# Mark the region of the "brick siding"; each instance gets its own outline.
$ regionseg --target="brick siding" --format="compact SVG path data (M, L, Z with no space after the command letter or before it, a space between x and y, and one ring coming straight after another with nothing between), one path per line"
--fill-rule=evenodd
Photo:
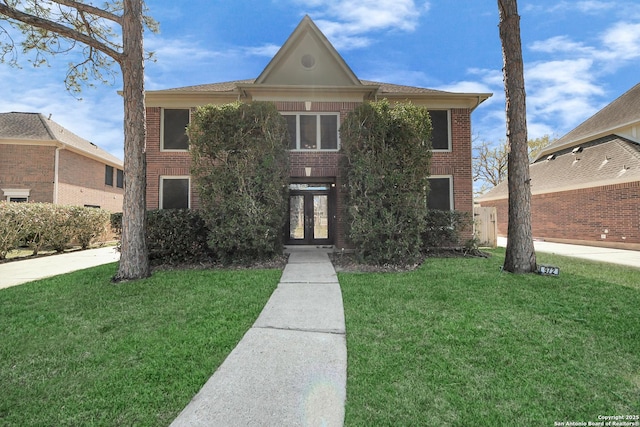
M116 187L116 179L114 167L114 187L105 186L105 164L88 158L68 150L60 150L59 154L58 187L58 204L83 206L88 205L96 205L113 212L122 212L123 190ZM54 203L55 147L49 146L6 144L0 144L0 188L30 189L29 201Z
M59 175L58 204L81 206L88 205L99 206L103 209L113 212L122 212L124 189L116 187L116 167L114 167L113 186L105 185L105 164L68 150L61 150L59 156Z
M532 231L535 238L567 242L586 243L602 246L635 249L640 249L640 182L628 183L537 195L532 196ZM508 216L508 199L500 200L483 202L481 206L495 206L497 210L498 232L501 236L507 236Z
M0 144L0 188L30 189L29 201L53 203L54 175L54 167L55 147L47 146L33 146L9 144ZM2 195L2 200L7 199Z

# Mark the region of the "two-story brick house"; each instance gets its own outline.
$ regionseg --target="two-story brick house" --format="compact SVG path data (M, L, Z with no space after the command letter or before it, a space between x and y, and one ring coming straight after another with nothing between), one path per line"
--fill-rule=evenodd
M98 207L114 212L122 212L124 178L122 161L94 144L78 136L49 118L45 118L42 114L13 112L0 114L0 200L19 202L42 202L63 205Z
M184 130L189 122L190 110L200 105L258 101L273 101L287 121L290 137L290 219L285 235L287 244L319 244L345 247L343 216L344 204L339 190L342 183L339 167L340 147L340 124L348 113L364 102L386 98L391 102L409 102L429 108L433 126L433 152L430 183L431 189L428 205L432 208L472 212L471 129L471 112L492 94L485 93L456 93L360 80L309 17L306 16L259 76L255 79L202 85L147 92L147 209L178 208L199 208L199 201L190 179L190 157L188 142Z

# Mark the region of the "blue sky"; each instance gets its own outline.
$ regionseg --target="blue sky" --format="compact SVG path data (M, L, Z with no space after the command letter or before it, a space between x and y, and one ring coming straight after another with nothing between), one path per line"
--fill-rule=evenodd
M333 44L360 79L460 92L490 92L495 95L480 106L472 115L474 138L478 141L498 142L505 138L504 94L497 0L417 1L405 0L236 0L232 2L147 0L150 14L160 22L161 33L146 35L145 48L155 52L156 61L146 63L146 89L153 90L257 77L307 13ZM529 138L546 135L561 136L640 81L640 4L635 0L519 0L527 97ZM33 69L23 57L21 70L0 63L0 112L16 111L41 112L82 137L95 143L119 157L123 158L122 101L117 92L121 87L120 76L113 86L100 85L83 90L80 101L65 91L63 83L70 57L60 57L51 61L50 67Z

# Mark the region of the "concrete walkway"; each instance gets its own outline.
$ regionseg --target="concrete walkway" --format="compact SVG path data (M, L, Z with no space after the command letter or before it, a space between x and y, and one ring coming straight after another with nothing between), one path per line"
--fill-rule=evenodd
M543 252L589 260L593 261L610 263L638 268L640 268L640 251L607 248L601 247L587 246L557 243L534 240L534 247L537 252ZM498 237L498 246L506 247L508 238Z
M7 262L0 264L0 289L5 288L40 279L100 265L118 261L120 254L114 246L84 250L24 260Z
M175 427L182 426L343 426L346 392L346 373L347 359L344 316L341 292L335 271L326 253L314 251L292 252L279 284L255 323L219 368L171 425Z

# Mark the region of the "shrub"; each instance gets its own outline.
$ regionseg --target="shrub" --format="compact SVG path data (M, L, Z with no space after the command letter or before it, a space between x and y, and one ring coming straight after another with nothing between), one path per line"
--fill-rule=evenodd
M27 223L26 212L22 203L11 203L4 201L0 201L0 259L5 259L8 252L18 247L20 243L25 239Z
M93 208L75 207L71 207L72 216L75 223L77 241L83 249L87 248L98 239L107 235L110 218L110 213L105 210Z
M71 207L43 204L42 209L42 214L47 226L41 231L41 238L43 246L52 248L57 252L62 252L69 247L77 232L76 224Z
M236 103L219 106L207 106L199 108L193 115L188 131L192 156L192 173L201 202L203 215L209 229L208 244L218 259L225 263L269 258L282 253L282 230L286 220L289 173L288 158L288 143L286 122L272 103L254 102L250 104Z
M15 203L1 202L0 207L0 259L5 258L7 253L21 245L27 245L36 256L43 248L53 249L59 252L65 251L75 240L85 249L89 246L94 239L104 234L108 224L109 212L100 209L71 206L55 205L48 203Z
M207 244L207 238L209 231L200 210L176 209L161 210L147 211L146 238L150 261L156 265L165 264L196 263L210 260L213 255ZM113 213L111 217L111 227L119 240L122 230L122 213Z
M428 176L431 154L430 144L431 124L427 109L409 104L399 104L392 107L387 101L363 104L347 115L341 127L342 154L342 174L345 180L347 229L347 237L355 245L357 253L363 261L376 264L403 264L414 263L420 258L425 221L426 200L428 188Z
M24 203L26 222L26 230L24 244L30 248L33 252L33 255L37 255L41 249L45 247L48 224L51 219L51 213L48 209L48 204L44 203Z
M462 243L460 240L460 234L473 224L468 212L438 210L429 210L426 215L426 229L422 236L424 250L425 249L451 247L460 247ZM463 244L467 245L467 241Z
M184 209L153 210L147 213L147 224L146 233L150 260L157 264L167 264L194 263L210 259L211 253L207 244L208 230L200 211Z

